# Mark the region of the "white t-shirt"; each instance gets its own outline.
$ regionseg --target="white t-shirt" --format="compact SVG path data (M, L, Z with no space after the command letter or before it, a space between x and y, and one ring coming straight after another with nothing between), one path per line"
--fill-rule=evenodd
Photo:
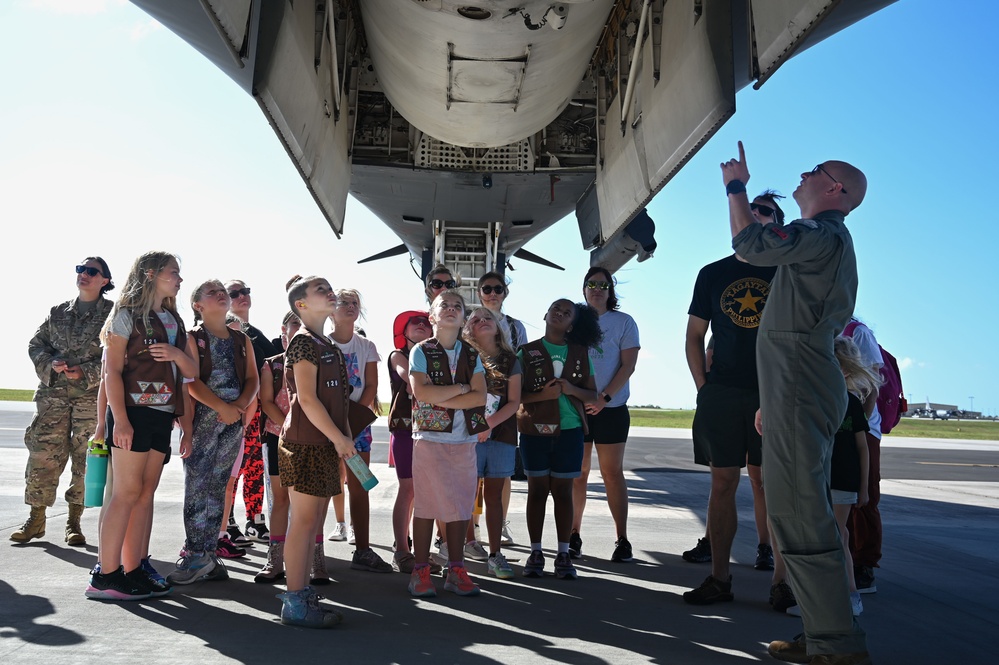
M884 364L878 343L871 330L863 323L854 328L852 338L857 345L864 361L879 370ZM880 440L882 436L881 428L882 418L876 405L868 421L871 434Z
M352 390L349 398L358 403L365 388L365 369L369 363L378 363L381 359L373 342L355 333L349 342L342 344L330 338L341 351L345 358L348 377Z

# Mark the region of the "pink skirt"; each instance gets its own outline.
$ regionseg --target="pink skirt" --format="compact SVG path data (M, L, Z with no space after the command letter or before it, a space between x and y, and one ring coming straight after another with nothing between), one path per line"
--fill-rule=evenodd
M446 523L471 519L478 484L476 448L476 443L455 444L439 443L421 439L414 441L412 466L414 493L414 516L423 519L439 519Z

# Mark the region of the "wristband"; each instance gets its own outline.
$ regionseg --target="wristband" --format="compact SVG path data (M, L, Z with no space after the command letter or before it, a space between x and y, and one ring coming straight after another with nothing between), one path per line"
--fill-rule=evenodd
M744 183L738 179L734 179L726 185L726 191L728 195L735 194L743 193L746 191L746 187Z

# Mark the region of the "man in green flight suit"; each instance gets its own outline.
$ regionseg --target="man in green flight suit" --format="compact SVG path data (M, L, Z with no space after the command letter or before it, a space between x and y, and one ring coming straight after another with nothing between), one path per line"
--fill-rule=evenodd
M757 354L761 404L757 425L763 437L763 481L769 516L802 613L805 633L791 641L772 641L768 650L774 658L791 662L851 664L870 663L865 634L852 615L844 557L829 492L830 464L834 435L844 418L847 402L845 381L833 352L833 339L847 325L854 310L858 280L852 239L843 218L863 202L867 187L866 176L854 166L840 161L826 161L801 175L801 183L793 193L802 217L784 226L755 223L744 188L750 176L741 141L738 158L721 164L729 204L733 249L751 264L778 266L759 328Z

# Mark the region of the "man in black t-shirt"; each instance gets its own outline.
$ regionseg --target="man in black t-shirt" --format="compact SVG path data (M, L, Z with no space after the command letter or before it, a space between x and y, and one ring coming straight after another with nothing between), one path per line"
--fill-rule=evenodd
M760 570L773 570L773 555L768 531L761 473L761 438L753 425L759 401L755 347L758 327L776 268L752 266L735 254L701 268L696 281L689 313L685 347L687 362L697 389L697 406L692 429L695 463L711 466L711 482L705 535L692 550L683 553L683 559L693 562L712 562L712 572L700 587L684 594L685 602L698 605L732 600L729 560L738 521L735 498L742 467L747 466L753 488L755 516L759 542L755 567ZM777 203L780 195L768 189L753 201L752 209L758 223L783 222L784 215ZM709 363L705 353L705 338L710 326L712 336Z

